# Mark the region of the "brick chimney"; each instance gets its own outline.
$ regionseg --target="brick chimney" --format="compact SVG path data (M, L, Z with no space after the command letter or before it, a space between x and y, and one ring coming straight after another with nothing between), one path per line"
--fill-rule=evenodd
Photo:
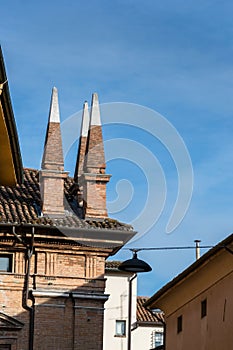
M60 125L60 118L57 89L54 86L52 93L49 117L45 141L44 150L40 174L40 186L42 202L42 213L45 215L53 215L55 216L64 215L64 179L67 177L68 173L64 171L64 164L62 144Z
M104 218L108 216L107 212L106 203L106 186L110 179L111 175L105 174L105 170L106 166L105 161L104 149L102 133L102 129L100 117L100 111L98 99L98 96L95 92L92 97L92 101L90 117L90 122L87 142L86 149L86 153L84 163L84 172L80 180L83 186L84 208L84 214L85 218L93 217L98 218Z

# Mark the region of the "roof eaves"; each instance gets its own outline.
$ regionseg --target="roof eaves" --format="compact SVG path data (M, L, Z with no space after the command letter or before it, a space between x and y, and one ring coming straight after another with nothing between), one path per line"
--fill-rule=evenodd
M16 177L18 183L22 183L23 179L23 170L22 161L19 143L16 125L12 106L11 101L9 89L7 81L7 77L4 62L2 50L0 44L0 83L6 82L4 86L1 97L2 98L4 110L7 116L6 120L5 120L10 137L10 142L12 153L13 160L15 169Z
M158 326L158 327L162 326L160 327L164 326L163 322L161 321L137 321L133 324L134 325L132 326L136 328L140 326L143 327L153 327L153 328Z
M80 244L84 246L98 247L105 249L111 249L111 254L114 254L136 233L132 231L124 231L113 229L88 228L76 227L70 227L45 225L41 224L25 223L4 223L0 222L0 227L10 227L29 228L33 227L38 229L42 229L49 228L49 230L57 230L63 234L72 241L75 241ZM96 237L98 232L98 240Z

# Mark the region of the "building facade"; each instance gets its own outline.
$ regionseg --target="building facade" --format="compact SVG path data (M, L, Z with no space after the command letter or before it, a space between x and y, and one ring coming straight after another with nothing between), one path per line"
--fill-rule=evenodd
M162 313L153 313L145 308L144 305L147 299L146 297L137 297L137 278L133 278L134 274L129 272L125 272L118 270L120 262L114 261L107 261L105 274L106 280L106 293L110 295L105 305L104 324L104 350L128 350L128 336L127 332L129 319L128 315L129 301L129 278L132 279L132 301L131 324L131 348L134 350L148 350L157 348L163 344L163 339L164 321Z
M105 162L99 104L97 94L93 94L90 113L86 102L84 105L83 116L75 174L74 178L70 178L64 167L57 88L53 88L41 169L24 169L24 182L13 187L0 186L0 349L21 350L33 349L40 350L103 350L103 328L104 306L108 296L105 292L105 259L119 250L135 233L131 226L119 222L108 217L106 206L106 186L111 176L105 173Z
M228 350L232 348L233 340L233 334L232 330L233 320L233 296L232 292L233 288L233 235L231 235L209 251L188 268L166 285L144 304L151 309L160 309L165 312L166 324L166 350L176 350L185 349L194 350L198 349L203 350L218 350L216 349Z

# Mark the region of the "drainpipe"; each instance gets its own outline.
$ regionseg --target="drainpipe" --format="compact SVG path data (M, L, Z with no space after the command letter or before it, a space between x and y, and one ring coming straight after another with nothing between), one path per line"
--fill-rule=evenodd
M137 277L137 274L134 274L131 278L130 276L128 281L129 283L129 288L128 305L128 337L127 350L131 350L131 328L132 310L132 284L133 280Z
M22 299L22 305L25 310L29 311L30 318L29 325L29 350L33 350L34 332L34 306L30 306L28 305L29 295L29 280L30 276L31 258L33 253L34 241L34 237L35 229L36 228L32 227L32 236L31 243L29 247L27 246L26 267L26 273L25 277L23 294Z
M75 300L73 294L74 293L70 293L70 297L72 301L72 307L73 305L72 310L72 350L76 349L75 348Z

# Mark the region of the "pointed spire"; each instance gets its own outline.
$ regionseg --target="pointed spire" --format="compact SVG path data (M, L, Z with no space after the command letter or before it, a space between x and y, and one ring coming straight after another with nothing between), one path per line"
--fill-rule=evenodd
M92 100L90 120L87 149L86 152L86 172L99 173L105 173L105 167L106 169L105 161L104 148L103 144L102 129L100 117L100 111L98 97L97 93L92 94Z
M107 217L106 198L106 186L111 176L104 173L106 168L102 130L100 115L100 111L98 99L98 95L94 92L92 99L90 121L84 166L83 176L81 177L80 181L83 188L83 201L84 217L87 218L93 217L98 218L103 218Z
M64 170L64 163L62 146L62 142L60 126L60 117L58 99L58 95L57 88L54 87L52 91L49 116L46 136L45 140L44 151L41 168L43 169L58 170Z
M60 124L60 119L57 88L53 88L52 93L49 116L46 135L42 162L40 174L40 184L42 203L42 212L46 215L64 215L64 179L67 177L68 173L64 172L64 164L61 133Z
M52 92L50 108L49 118L49 122L61 123L60 122L60 114L59 109L58 96L58 92L56 87L53 87Z
M74 176L75 181L78 182L78 180L83 173L84 169L84 162L86 150L88 132L90 120L89 112L88 108L88 104L85 100L83 107L82 121L80 135L78 152L77 157L76 166Z
M88 136L89 125L90 121L89 111L88 107L88 103L89 102L85 101L83 107L82 123L81 128L81 136L86 137Z
M98 98L98 94L97 93L93 93L92 97L91 114L91 125L94 126L101 126L100 111Z

